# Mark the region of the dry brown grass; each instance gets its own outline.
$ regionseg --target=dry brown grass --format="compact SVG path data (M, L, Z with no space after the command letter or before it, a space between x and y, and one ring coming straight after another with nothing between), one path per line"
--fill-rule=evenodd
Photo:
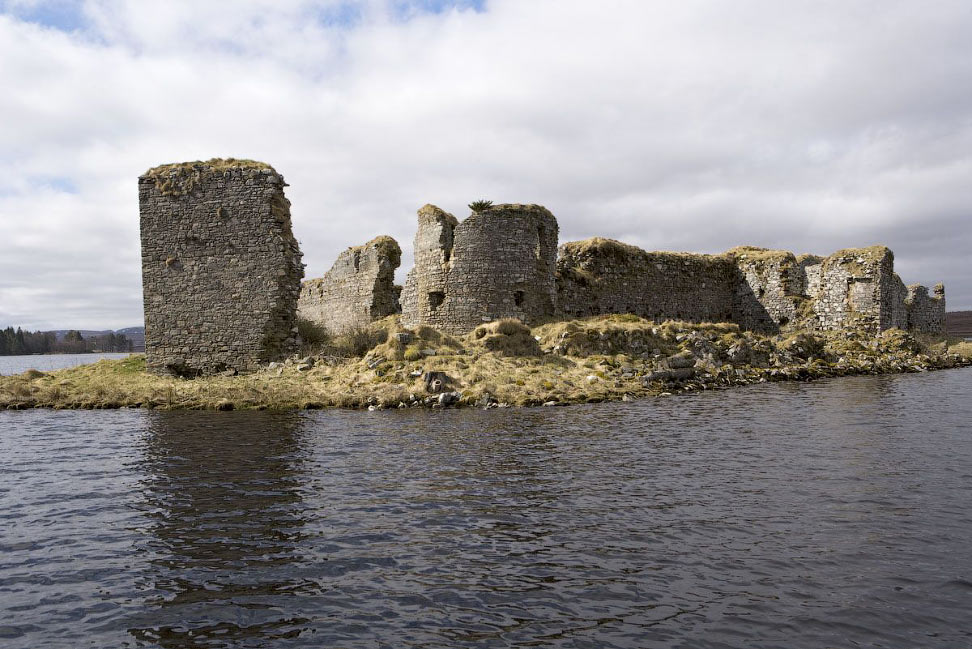
M972 360L972 342L962 340L964 341L955 342L948 345L948 353L956 354L966 359Z
M742 369L750 382L769 376L774 380L790 377L824 376L877 371L912 371L917 367L944 367L944 350L972 361L972 343L953 341L918 341L906 332L892 330L875 337L859 332L814 333L812 349L793 349L795 338L761 336L726 323L655 323L633 316L605 316L576 321L551 323L531 329L514 320L487 324L460 340L428 328L409 332L401 327L395 317L374 324L387 338L360 357L330 358L305 372L292 365L242 376L185 379L147 374L142 355L47 373L31 372L0 379L0 408L50 407L59 408L258 409L389 406L418 403L426 394L422 373L443 371L464 405L486 402L486 397L512 405L600 401L655 394L673 388L657 382L646 387L640 378L658 368L668 355L693 353L709 375L677 389L702 389L709 380L736 381L736 369L727 364L731 349L748 348ZM560 345L562 353L532 354L538 335L546 352ZM790 366L762 364L770 358L788 355ZM529 355L508 355L520 343L531 349ZM488 341L506 338L509 346L491 350ZM400 342L395 334L405 332L412 336L408 343Z

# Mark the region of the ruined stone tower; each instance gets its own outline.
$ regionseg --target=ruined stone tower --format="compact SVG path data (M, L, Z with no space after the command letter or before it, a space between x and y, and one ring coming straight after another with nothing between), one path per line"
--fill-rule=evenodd
M556 303L555 269L558 237L558 223L549 211L538 205L505 204L493 206L472 214L461 223L453 216L432 205L426 205L418 211L418 230L415 237L415 265L408 275L402 295L402 323L406 326L425 324L450 333L464 333L485 322L503 318L515 318L531 324L554 314Z
M295 315L303 269L299 247L291 232L289 202L284 195L285 179L267 164L251 161L214 159L209 161L165 165L153 168L139 178L139 195L147 367L151 372L193 376L228 371L251 372L262 363L282 359L296 350Z
M352 247L342 252L330 270L321 278L307 280L302 286L298 309L299 316L322 325L332 332L338 332L356 326L361 326L398 312L400 287L394 286L394 274L401 261L401 248L392 237L380 236L361 246Z

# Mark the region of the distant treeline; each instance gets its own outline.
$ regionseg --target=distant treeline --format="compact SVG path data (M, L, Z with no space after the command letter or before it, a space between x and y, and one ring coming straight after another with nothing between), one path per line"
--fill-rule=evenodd
M68 331L64 338L59 340L54 332L30 332L9 327L0 331L0 356L15 355L58 353L123 352L133 352L133 343L123 334L112 333L84 338L78 330Z

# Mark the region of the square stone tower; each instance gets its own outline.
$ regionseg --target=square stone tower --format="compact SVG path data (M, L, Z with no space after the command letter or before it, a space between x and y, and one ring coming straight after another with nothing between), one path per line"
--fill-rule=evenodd
M296 351L296 308L303 271L300 250L291 230L289 205L283 190L286 185L282 176L266 163L231 159L163 165L149 170L139 178L139 191L146 357L149 372L196 377L231 370L239 372L255 371L262 363L281 359Z

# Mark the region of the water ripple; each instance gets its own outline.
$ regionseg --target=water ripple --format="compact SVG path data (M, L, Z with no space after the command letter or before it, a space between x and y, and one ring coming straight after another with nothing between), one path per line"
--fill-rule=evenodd
M972 530L971 369L895 377L862 377L807 384L781 384L631 403L528 410L353 413L4 412L0 417L0 641L4 647L513 647L972 647L972 560L966 546Z

